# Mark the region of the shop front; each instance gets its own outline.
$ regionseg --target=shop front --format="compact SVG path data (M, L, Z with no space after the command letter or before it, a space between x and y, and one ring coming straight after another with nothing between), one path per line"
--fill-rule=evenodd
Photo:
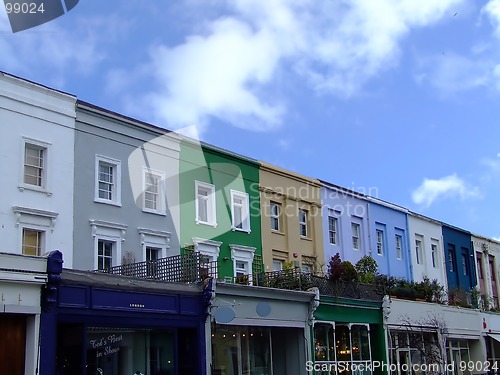
M162 375L205 374L205 332L206 306L203 301L203 286L198 284L180 284L151 281L91 272L64 270L57 288L57 296L52 306L48 306L42 315L41 336L41 375L61 374L104 375L120 375L135 374Z
M310 321L314 308L315 292L305 292L284 290L251 286L221 283L216 286L210 310L211 323L207 325L207 331L210 342L208 346L210 353L207 353L207 366L213 375L301 375L306 374L306 362L310 359L308 351L310 344Z
M319 305L314 314L313 332L314 336L313 349L314 363L308 367L316 374L326 375L369 374L376 374L381 373L380 366L385 360L385 340L383 331L382 312L382 301L357 300L353 299L321 296Z
M28 256L13 254L0 253L0 330L2 338L0 342L0 374L35 374L38 366L38 337L41 311L40 304L40 297L42 289L47 279L47 257Z

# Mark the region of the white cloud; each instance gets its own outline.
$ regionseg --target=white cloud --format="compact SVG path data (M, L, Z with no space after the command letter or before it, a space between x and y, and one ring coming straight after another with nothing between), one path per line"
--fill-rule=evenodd
M495 29L494 34L496 37L500 38L500 0L490 0L481 10L481 12L486 14L490 20L490 21Z
M145 103L150 102L153 110L160 119L167 119L173 128L187 124L207 125L215 117L242 127L259 130L274 128L280 125L287 106L273 91L273 84L285 66L292 66L292 72L307 81L313 89L319 92L348 96L356 94L367 80L396 65L401 39L414 28L426 27L438 21L451 12L453 7L464 0L369 0L343 1L321 0L277 0L271 1L225 0L226 14L209 20L203 19L193 23L197 30L181 44L171 47L157 46L152 49L153 61L152 72L159 86L143 98ZM200 4L187 1L194 7Z
M429 84L440 92L447 95L482 87L488 87L493 84L494 86L497 79L500 81L500 76L496 79L496 67L494 62L488 59L472 58L447 51L443 55L439 55L421 61L420 71L415 76L416 82Z
M458 197L462 200L473 197L479 196L479 190L475 187L470 187L460 178L455 174L447 176L438 179L429 179L425 178L421 185L412 192L412 201L417 204L427 207L431 206L433 202L441 198L450 197Z

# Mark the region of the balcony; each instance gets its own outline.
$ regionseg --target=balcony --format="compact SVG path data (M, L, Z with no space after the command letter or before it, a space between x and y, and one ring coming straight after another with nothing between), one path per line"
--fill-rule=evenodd
M125 264L95 271L96 272L113 274L138 278L169 282L186 283L192 283L199 282L208 277L214 277L217 273L217 261L207 262L201 253L194 252L189 252L184 254L148 261Z

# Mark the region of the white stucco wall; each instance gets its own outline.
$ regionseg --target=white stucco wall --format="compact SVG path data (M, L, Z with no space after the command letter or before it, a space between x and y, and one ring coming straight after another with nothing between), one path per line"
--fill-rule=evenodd
M435 279L447 289L445 256L444 255L442 235L442 227L438 222L413 214L408 215L409 224L410 250L413 280L417 281L421 281L425 275L431 280ZM416 253L416 247L415 243L417 236L421 236L423 243L422 253L423 257L421 264L417 264ZM438 245L438 259L436 259L436 267L433 267L432 261L431 244L434 243Z
M58 249L63 253L65 267L72 267L73 201L75 97L1 73L0 78L0 161L0 188L2 192L0 198L0 251L18 254L22 253L22 230L24 226L45 231L43 251ZM24 140L31 142L41 142L47 147L46 160L46 189L31 189L23 183Z

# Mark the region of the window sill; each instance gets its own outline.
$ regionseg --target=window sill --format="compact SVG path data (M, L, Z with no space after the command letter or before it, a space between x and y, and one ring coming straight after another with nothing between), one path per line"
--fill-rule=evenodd
M301 240L312 241L312 238L308 237L300 236L300 238Z
M46 189L45 188L34 185L24 184L22 184L18 186L19 191L23 192L25 190L33 191L45 194L48 196L52 196L52 192L51 192Z
M231 227L231 230L234 232L241 232L249 234L251 233L251 230L249 229L242 229L234 227Z
M167 215L166 211L157 211L144 208L141 210L145 213L157 215L162 216L167 216Z
M204 221L195 220L195 223L198 225L203 225L210 226L214 228L218 227L217 226L217 223L203 222Z
M106 200L95 198L94 201L96 203L98 203L110 205L119 207L123 206L121 204L121 202L118 202Z
M280 231L272 230L271 228L271 233L283 236L285 236L285 233Z

